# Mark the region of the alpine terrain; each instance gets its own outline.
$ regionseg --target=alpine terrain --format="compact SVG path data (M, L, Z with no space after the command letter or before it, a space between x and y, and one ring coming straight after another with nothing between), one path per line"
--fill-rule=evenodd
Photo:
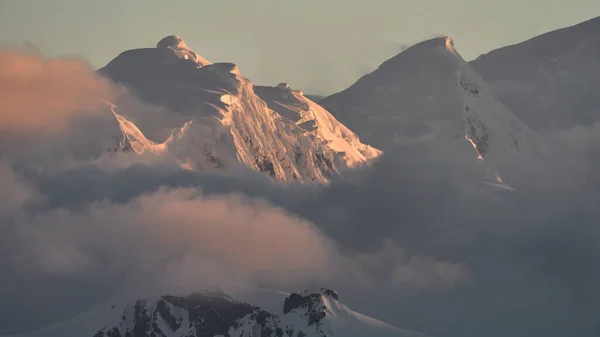
M538 151L536 134L532 131L495 97L490 88L459 54L455 49L453 41L448 36L419 43L385 62L375 71L364 76L346 90L322 99L319 103L360 136L362 140L384 150L394 146L416 144L424 142L437 143L454 143L460 147L472 147L474 157L483 162L513 153L529 155ZM492 172L493 179L499 183L503 182L497 172ZM494 168L488 165L488 172Z
M133 299L129 296L116 297L74 318L47 328L13 336L18 337L84 336L95 337L141 337L158 336L181 337L219 337L223 336L236 337L362 337L366 336L379 337L425 337L424 335L400 329L353 311L338 301L338 293L328 289L322 289L318 292L308 292L288 293L266 290L255 290L249 295L247 291L241 297L258 299L259 305L236 299L220 291L209 290L190 293L183 295L168 295Z
M599 120L600 112L600 30L600 18L596 18L571 27L561 29L544 34L518 44L498 49L481 56L469 64L487 81L500 100L528 125L540 131L546 131L569 128L578 125L588 125Z
M121 85L128 87L131 93L147 103L165 108L170 114L162 125L170 125L172 131L168 139L147 135L143 127L137 127L149 116L129 115L126 110L113 105L112 110L133 150L139 154L146 153L159 156L171 155L182 165L191 169L225 171L241 163L255 170L266 173L276 180L283 182L307 182L326 183L333 177L353 168L361 166L380 155L381 151L362 143L355 134L339 122L328 112L304 96L302 92L293 90L284 84L274 87L255 87L248 79L243 77L235 63L211 63L189 49L183 40L175 35L161 39L156 48L137 49L123 52L98 72Z

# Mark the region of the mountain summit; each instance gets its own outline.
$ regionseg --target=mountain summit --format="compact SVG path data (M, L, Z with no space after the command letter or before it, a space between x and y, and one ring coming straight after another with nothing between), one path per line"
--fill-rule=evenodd
M189 48L183 39L178 36L172 35L173 36L168 36L159 41L156 48L167 48L173 50L176 54L182 58L191 60L201 66L207 65L211 63L203 58L198 54Z
M209 170L226 170L240 163L258 171L265 172L277 181L288 182L309 182L326 183L334 176L361 165L378 156L382 152L360 142L355 134L339 122L327 111L303 96L302 92L280 87L261 87L256 90L251 81L242 76L238 67L231 63L210 63L187 47L186 43L176 35L161 39L156 48L130 50L122 53L98 72L114 81L126 86L138 97L147 103L165 108L171 113L173 128L171 135L164 143L154 144L145 138L143 127L139 129L127 111L113 111L121 122L122 130L130 141L135 138L138 143L137 149L154 149L153 153L159 155L169 154L175 156L180 163L192 169Z
M364 76L348 89L323 99L319 103L357 133L361 138L382 149L398 144L407 144L434 139L438 140L462 138L465 144L474 143L478 154L485 157L496 151L503 151L508 148L526 152L532 151L532 131L497 100L486 83L481 78L462 58L455 49L453 41L448 37L441 37L419 43L385 62L375 71Z
M359 135L361 139L384 150L400 145L409 145L423 143L453 145L461 149L470 148L474 157L482 163L513 153L528 155L537 151L536 135L510 111L496 99L490 88L476 72L466 63L455 49L453 40L448 37L440 37L417 44L381 64L378 69L364 76L346 90L322 99L319 103ZM501 177L486 163L486 169L495 183L502 183Z

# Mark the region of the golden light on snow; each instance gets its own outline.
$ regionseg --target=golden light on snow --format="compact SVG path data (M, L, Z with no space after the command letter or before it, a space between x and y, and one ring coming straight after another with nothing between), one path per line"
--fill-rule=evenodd
M494 186L509 190L513 190L514 189L510 187L505 185L502 179L498 173L494 171L493 175L497 183L502 185L495 185L494 183ZM482 162L485 160L478 150L476 145L474 141L466 135L465 136L465 137L473 147L478 156L477 157L478 160Z
M449 52L454 53L454 45L453 41L450 37L446 37L446 48Z
M471 144L476 152L478 156L477 159L483 161L484 161L484 158L482 156L479 152L476 145L473 140L468 137L468 135L465 135L465 137Z

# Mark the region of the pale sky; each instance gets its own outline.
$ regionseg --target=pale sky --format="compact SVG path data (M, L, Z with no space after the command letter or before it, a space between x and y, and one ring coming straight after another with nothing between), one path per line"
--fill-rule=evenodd
M345 88L361 76L400 51L402 45L410 45L425 39L441 35L452 36L458 51L468 60L492 49L521 41L542 33L600 16L600 0L308 0L218 0L0 0L0 44L33 44L46 56L81 56L95 67L101 67L124 50L142 47L153 47L163 36L180 35L191 48L212 62L232 62L238 64L243 74L255 83L272 85L287 81L294 88L318 94L330 93Z

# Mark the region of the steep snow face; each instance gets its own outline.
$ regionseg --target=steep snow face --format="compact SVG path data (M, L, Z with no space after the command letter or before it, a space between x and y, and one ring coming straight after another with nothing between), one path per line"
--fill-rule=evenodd
M221 291L201 291L186 295L168 295L131 299L114 298L83 314L68 321L43 329L12 337L80 336L101 337L124 337L128 336L143 337L159 336L178 337L205 336L219 336L246 337L250 336L273 337L332 337L336 336L345 337L426 337L421 334L400 329L364 315L355 312L339 302L339 295L334 291L323 288L320 292L310 293L286 293L266 290L256 291L255 295L264 298L258 302L268 302L272 304L264 307L235 299Z
M111 104L110 109L118 123L120 131L120 134L123 140L121 143L124 144L119 148L114 148L114 152L122 151L126 149L130 150L136 153L143 153L148 152L159 153L166 150L164 144L158 144L147 139L144 135L138 128L136 125L117 113L115 111L116 106Z
M572 27L557 30L518 44L502 48L481 56L469 64L487 81L501 101L529 126L540 131L568 128L580 124L590 124L600 119L600 17Z
M411 144L421 142L455 142L461 146L474 147L473 157L487 160L501 154L514 151L529 155L536 151L535 134L496 99L488 86L474 70L463 60L454 47L453 41L449 38L438 38L417 44L384 63L374 72L363 77L348 89L323 99L319 103L360 136L362 140L384 150L397 144Z
M269 101L273 108L277 101L296 110L298 117L284 116L273 109L255 93L253 84L241 75L237 66L230 63L199 64L194 60L172 53L171 49L186 50L185 43L177 37L168 37L159 42L159 48L126 51L98 72L131 88L138 97L151 104L166 107L173 115L173 131L171 137L161 144L151 144L146 138L138 148L145 150L152 148L158 153L175 155L181 164L192 169L215 170L225 170L240 163L268 174L276 180L284 182L306 182L327 183L333 176L360 165L379 155L380 151L361 143L356 135L342 125L325 110L297 93L292 95L303 104L304 108L293 107L294 103L278 96ZM125 111L118 111L122 128L130 139L142 139L143 131L136 128ZM271 88L275 91L289 88ZM178 121L186 120L182 127Z
M299 90L292 90L287 84L283 83L275 87L255 86L254 90L257 95L267 103L268 107L282 116L287 118L300 128L305 130L316 138L328 144L333 150L344 154L345 161L351 166L355 166L363 163L380 155L380 151L368 145L362 144L357 135L341 123L332 115L322 107L311 100L304 96L303 92Z

